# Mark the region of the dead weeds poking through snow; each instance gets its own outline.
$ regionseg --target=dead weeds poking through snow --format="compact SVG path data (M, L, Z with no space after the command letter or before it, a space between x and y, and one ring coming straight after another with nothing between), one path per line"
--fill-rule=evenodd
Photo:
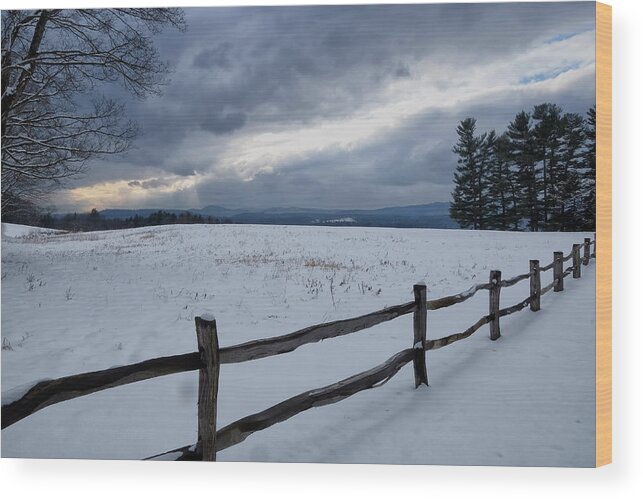
M308 258L304 260L304 267L325 269L332 270L337 270L349 268L344 265L334 261L317 258Z

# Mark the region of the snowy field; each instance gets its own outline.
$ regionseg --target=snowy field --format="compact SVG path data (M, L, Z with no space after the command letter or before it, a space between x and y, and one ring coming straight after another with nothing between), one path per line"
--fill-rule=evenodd
M504 278L527 272L530 257L549 264L556 249L568 254L572 245L593 234L476 232L451 230L230 225L172 226L92 233L39 233L2 224L2 393L41 378L53 378L197 350L193 318L207 310L216 316L221 347L286 333L318 323L354 316L413 300L412 284L425 281L429 299L451 294L488 280L489 270L500 269ZM491 343L486 325L466 340L426 354L430 387L414 388L411 363L386 384L329 406L312 409L259 433L217 455L220 461L459 464L554 466L594 466L595 266L592 260L580 280L565 279L565 292L544 295L538 314L526 309L501 320L501 339ZM48 407L2 431L2 457L139 459L196 441L198 373L188 372L115 388ZM361 332L305 346L289 354L221 367L218 412L219 427L309 389L324 386L379 364L413 343L412 314ZM428 314L428 338L436 338L461 331L487 313L488 293L483 291L467 302ZM528 295L528 280L501 291L501 307L512 305ZM552 281L551 271L542 275L543 286Z

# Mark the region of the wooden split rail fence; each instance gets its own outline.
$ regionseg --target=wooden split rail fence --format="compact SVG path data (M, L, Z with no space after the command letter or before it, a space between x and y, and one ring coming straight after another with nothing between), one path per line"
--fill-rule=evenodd
M217 452L242 442L251 434L283 421L307 409L337 402L364 390L384 384L409 362L413 362L416 388L428 382L425 352L441 348L468 337L484 325L489 323L491 341L500 338L500 318L517 312L529 306L532 311L540 310L540 297L551 290L555 292L564 291L564 277L581 278L581 265L587 265L596 255L596 241L586 237L583 244L574 244L571 253L554 252L553 262L541 268L539 260L529 260L529 272L503 281L499 270L490 271L489 282L475 285L462 293L427 301L425 284L414 285L414 301L390 307L361 316L312 326L286 335L257 340L233 346L220 348L218 344L216 321L210 316L195 317L198 352L153 359L134 364L34 383L19 399L3 401L1 413L3 429L50 405L114 387L161 376L199 370L198 399L198 437L196 443L147 458L215 461ZM242 418L220 429L216 429L217 399L220 365L247 361L290 352L303 345L360 331L413 312L413 347L400 351L378 366L330 385L302 393L262 411ZM427 340L427 313L466 301L481 290L489 290L489 313L464 331L437 339ZM500 293L502 288L511 286L530 278L530 295L513 306L500 309ZM541 273L553 269L553 282L541 288ZM573 264L563 271L564 263L570 259Z

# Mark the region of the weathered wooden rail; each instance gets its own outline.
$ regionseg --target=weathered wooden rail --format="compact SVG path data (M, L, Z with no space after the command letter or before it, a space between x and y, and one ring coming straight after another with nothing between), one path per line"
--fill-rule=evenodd
M2 401L2 425L3 429L50 405L110 388L156 377L190 371L199 370L198 407L198 437L196 443L146 458L215 461L217 452L242 442L251 434L288 419L308 409L337 402L364 390L383 385L409 362L413 362L415 386L428 385L426 351L439 349L469 337L486 324L490 324L490 339L495 340L500 337L500 318L520 311L529 306L533 312L540 310L540 297L551 290L559 292L564 290L564 278L572 274L573 278L581 278L581 266L586 265L596 256L596 239L585 238L583 244L574 244L571 253L554 252L553 262L541 268L539 260L529 260L529 272L502 281L500 270L491 270L489 282L475 285L461 293L432 300L426 300L426 286L418 283L413 287L414 301L390 307L357 317L315 325L285 335L262 339L222 348L218 344L216 322L212 316L195 317L198 352L153 359L125 366L38 382L25 389L21 395ZM248 361L290 352L306 344L354 333L413 312L413 342L411 348L400 351L378 366L330 385L301 393L260 412L242 418L220 429L216 429L217 399L220 365ZM464 331L440 338L427 340L427 313L466 301L482 290L489 290L489 312ZM530 280L530 295L514 305L500 309L500 293L502 288L512 286L526 279ZM553 282L541 288L541 273L553 269ZM563 271L563 263L570 260L573 264Z

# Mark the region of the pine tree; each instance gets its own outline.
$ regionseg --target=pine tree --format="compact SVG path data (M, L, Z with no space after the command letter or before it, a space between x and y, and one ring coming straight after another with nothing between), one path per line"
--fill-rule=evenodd
M555 229L549 221L550 215L556 207L557 190L556 179L559 175L559 150L562 125L561 108L554 104L544 103L534 107L532 117L535 122L533 133L534 147L536 158L542 165L541 173L542 177L542 193L540 197L542 209L542 227L547 230Z
M486 185L481 162L481 145L486 138L475 136L476 122L475 118L468 118L460 122L457 128L458 142L453 148L453 152L458 155L458 163L454 175L455 186L452 195L452 200L450 208L450 216L463 228L484 229L484 211L486 207Z
M589 110L586 118L574 113L564 114L559 106L548 102L534 107L533 113L521 112L517 114L505 133L499 136L493 131L476 136L476 119L466 118L457 126L458 140L452 151L459 157L454 177L455 186L452 193L451 216L462 228L512 230L520 230L525 227L532 231L547 230L566 231L595 229L596 196L595 192L596 152L595 107Z
M584 230L595 230L596 218L596 108L594 106L588 110L584 128L585 144L584 165L585 167L582 173L583 204L582 215L582 221L581 225Z
M500 209L497 202L498 195L497 188L492 183L494 179L492 178L496 160L495 151L497 136L495 130L483 134L480 138L479 171L481 183L485 186L485 196L487 203L481 209L483 216L484 228L495 228L497 221L497 214Z
M510 153L511 145L509 137L505 134L498 137L494 130L488 134L484 147L489 151L489 162L487 168L487 175L489 188L490 208L488 216L488 227L499 230L519 230L520 215L518 209L518 197L516 173L512 170Z
M577 230L581 224L583 204L582 197L582 170L584 166L584 121L580 115L568 113L563 116L561 123L561 134L559 146L559 168L553 172L552 181L552 196L557 206L551 215L550 228L554 230L562 231Z
M533 129L530 114L523 111L516 115L515 119L508 126L507 135L509 142L509 155L516 170L518 201L518 213L520 217L526 219L527 227L532 231L538 231L541 223L541 210L538 198L541 182L539 178L539 169L535 159L533 139Z

